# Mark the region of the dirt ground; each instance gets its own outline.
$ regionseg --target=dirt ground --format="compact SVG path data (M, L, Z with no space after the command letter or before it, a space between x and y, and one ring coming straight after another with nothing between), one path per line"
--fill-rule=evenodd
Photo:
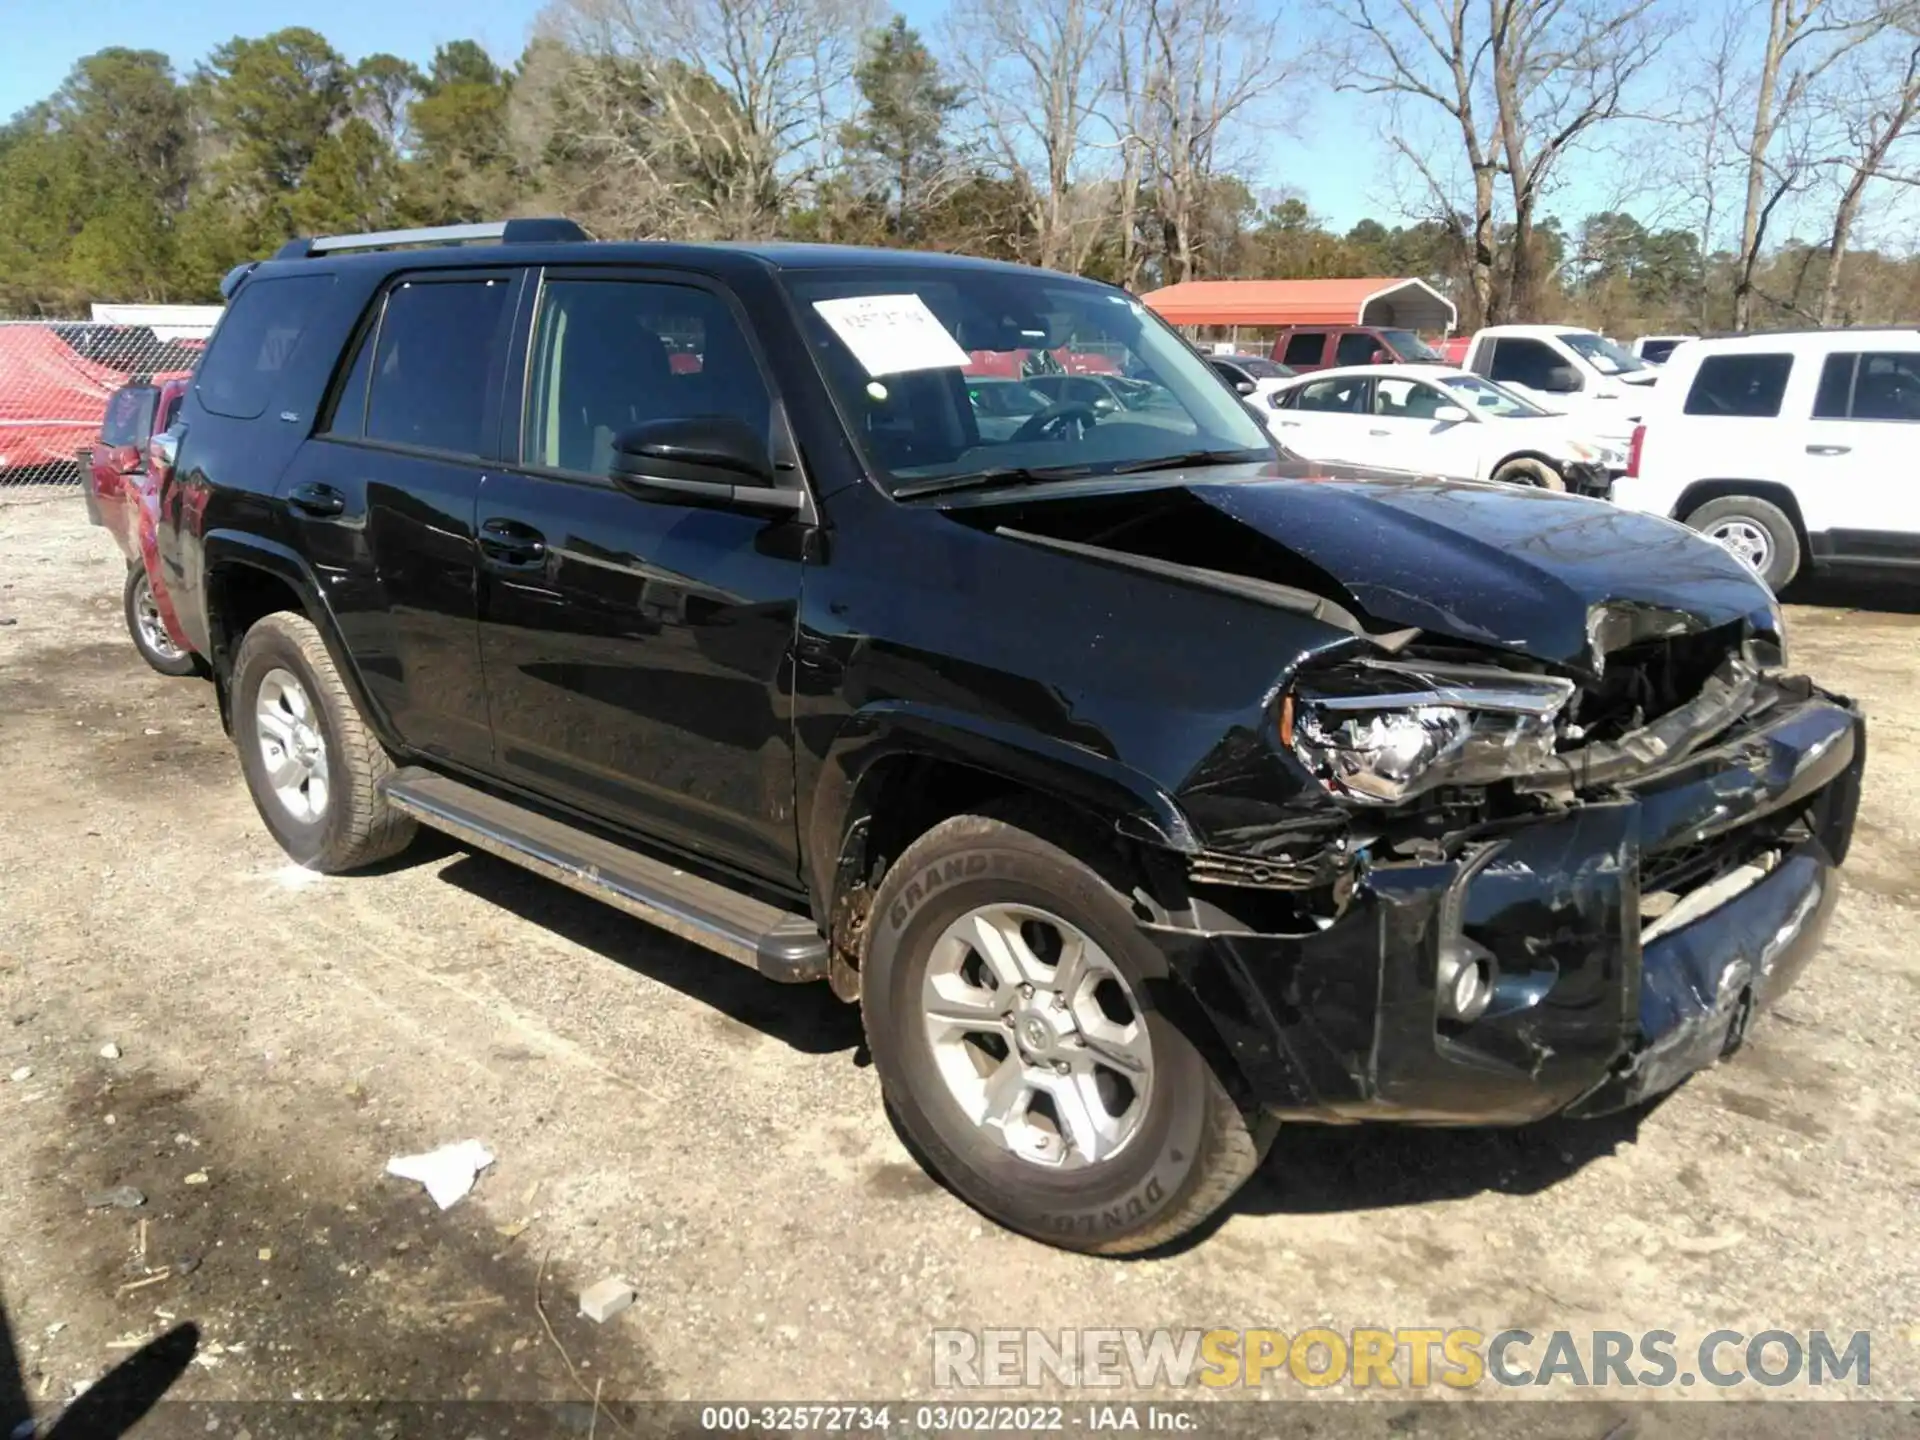
M290 867L256 817L205 683L159 678L138 660L120 620L120 558L72 495L0 503L0 1286L30 1400L55 1406L169 1325L196 1323L200 1349L173 1394L201 1398L559 1398L814 1399L929 1395L933 1327L1440 1327L1872 1332L1872 1397L1920 1397L1915 1119L1920 1086L1920 813L1920 605L1896 592L1832 596L1790 609L1793 661L1866 706L1873 745L1860 832L1826 953L1740 1054L1641 1115L1504 1132L1290 1129L1219 1228L1175 1254L1129 1264L1076 1257L1000 1232L927 1179L886 1124L854 1016L820 987L782 988L507 865L433 840L376 875L330 880ZM417 1186L382 1175L387 1158L474 1137L498 1157L469 1197L440 1213ZM639 1303L602 1327L574 1314L581 1286L615 1273L636 1282ZM88 1208L87 1197L120 1185L144 1192L140 1209Z

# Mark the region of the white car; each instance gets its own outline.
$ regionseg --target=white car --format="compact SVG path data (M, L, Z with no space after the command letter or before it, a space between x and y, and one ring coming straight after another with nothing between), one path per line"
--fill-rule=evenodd
M1208 364L1244 398L1257 407L1269 407L1271 399L1296 373L1291 367L1263 357L1229 352L1207 356Z
M1475 333L1464 362L1466 368L1526 397L1545 409L1586 416L1597 434L1624 445L1642 414L1661 371L1595 331L1570 326L1514 324L1486 328Z
M1582 419L1549 413L1505 388L1466 371L1428 365L1366 365L1314 372L1284 384L1265 418L1283 447L1307 459L1364 465L1457 478L1488 480L1597 493L1604 491L1610 473L1624 465L1625 453L1592 437Z
M1623 506L1673 517L1714 538L1745 560L1777 591L1805 567L1884 574L1920 571L1920 488L1912 479L1920 444L1920 329L1789 332L1690 342L1675 352L1631 444L1628 471L1613 487L1612 498Z

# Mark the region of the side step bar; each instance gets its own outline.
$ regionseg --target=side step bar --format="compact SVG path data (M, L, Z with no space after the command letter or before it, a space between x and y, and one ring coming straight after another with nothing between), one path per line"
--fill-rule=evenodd
M828 946L810 917L779 908L687 872L520 805L425 769L397 770L382 786L389 802L424 825L609 904L674 935L754 969L772 980L796 984L828 977Z

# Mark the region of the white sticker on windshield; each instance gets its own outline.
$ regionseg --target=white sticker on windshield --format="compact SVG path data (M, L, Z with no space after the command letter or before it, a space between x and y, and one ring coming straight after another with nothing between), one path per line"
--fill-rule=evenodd
M930 369L967 366L970 359L917 294L859 296L813 302L815 308L871 376L878 376Z

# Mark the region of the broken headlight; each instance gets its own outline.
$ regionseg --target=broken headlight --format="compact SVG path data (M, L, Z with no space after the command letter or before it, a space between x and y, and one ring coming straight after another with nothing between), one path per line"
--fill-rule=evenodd
M1558 716L1574 692L1573 682L1558 677L1513 673L1494 667L1366 661L1302 682L1282 698L1279 727L1282 742L1330 794L1362 803L1392 805L1444 785L1484 785L1544 769L1555 752Z

